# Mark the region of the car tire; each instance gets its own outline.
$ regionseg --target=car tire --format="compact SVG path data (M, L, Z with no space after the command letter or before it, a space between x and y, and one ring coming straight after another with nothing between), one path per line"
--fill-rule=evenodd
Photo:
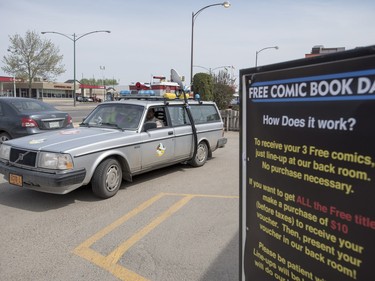
M9 134L5 132L1 133L0 134L0 143L4 142L5 141L10 140L11 138Z
M92 186L93 193L97 196L106 199L116 195L121 185L122 181L122 171L120 163L114 158L110 158L105 160L101 163L99 165L96 169L93 177L91 182Z
M209 150L207 145L205 141L198 143L196 155L188 162L191 165L195 167L199 167L203 166L206 162L208 158Z

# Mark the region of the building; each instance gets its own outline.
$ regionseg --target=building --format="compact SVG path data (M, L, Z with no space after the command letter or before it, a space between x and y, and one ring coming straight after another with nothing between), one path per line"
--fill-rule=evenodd
M117 99L122 96L133 94L156 96L164 96L164 94L178 94L180 90L178 83L169 81L168 82L164 76L153 76L151 83L143 83L137 82L127 86L116 86L117 90L113 87L101 85L92 85L82 84L78 81L76 81L76 95L78 101L82 97L91 97L94 101L109 100ZM36 79L31 83L31 95L29 95L29 86L28 82L18 78L0 76L0 96L30 97L40 99L73 99L74 85L74 80L69 80L65 82L59 82L43 81Z
M65 82L36 81L31 83L31 97L41 99L69 99L73 98L74 86L73 80L69 80ZM0 96L8 96L25 97L29 97L29 83L21 79L10 77L0 76ZM82 84L77 81L76 84L76 96L86 97L90 97L98 99L106 99L107 91L106 87L101 85L88 85Z
M312 46L312 50L310 54L305 54L305 58L317 56L325 54L333 53L343 51L345 51L345 47L338 47L330 48L326 48L322 45L317 45L313 47Z

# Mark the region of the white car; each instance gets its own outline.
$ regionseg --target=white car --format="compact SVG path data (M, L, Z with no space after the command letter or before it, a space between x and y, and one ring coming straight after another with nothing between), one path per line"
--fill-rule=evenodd
M186 162L194 166L202 166L217 148L224 146L227 140L224 136L223 123L217 106L212 102L186 102L179 100L172 101L152 98L153 99L133 99L101 103L84 119L79 128L62 130L6 141L0 145L0 171L11 184L39 191L58 194L64 194L91 182L93 191L98 197L107 198L114 196L118 191L123 180L131 181L133 176L152 170L182 162ZM151 109L154 113L154 120L147 120L148 113ZM156 120L163 125L158 126Z

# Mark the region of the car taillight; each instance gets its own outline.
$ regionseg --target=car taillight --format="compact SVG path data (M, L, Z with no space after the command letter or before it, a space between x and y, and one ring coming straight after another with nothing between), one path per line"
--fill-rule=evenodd
M22 127L32 127L30 128L38 127L38 125L35 120L34 120L30 118L22 118L21 123L22 123Z
M67 118L67 122L68 124L72 124L72 117L68 114Z

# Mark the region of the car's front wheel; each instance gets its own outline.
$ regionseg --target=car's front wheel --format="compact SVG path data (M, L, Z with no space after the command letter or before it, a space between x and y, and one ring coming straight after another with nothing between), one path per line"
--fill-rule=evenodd
M109 198L115 195L118 191L121 185L122 181L122 171L120 163L114 158L110 158L105 160L99 165L95 171L91 184L92 184L92 189L95 195L102 198Z
M208 158L209 150L207 145L206 142L203 141L199 143L197 147L197 151L195 157L192 158L188 163L193 166L195 167L199 167L204 165L206 162Z

